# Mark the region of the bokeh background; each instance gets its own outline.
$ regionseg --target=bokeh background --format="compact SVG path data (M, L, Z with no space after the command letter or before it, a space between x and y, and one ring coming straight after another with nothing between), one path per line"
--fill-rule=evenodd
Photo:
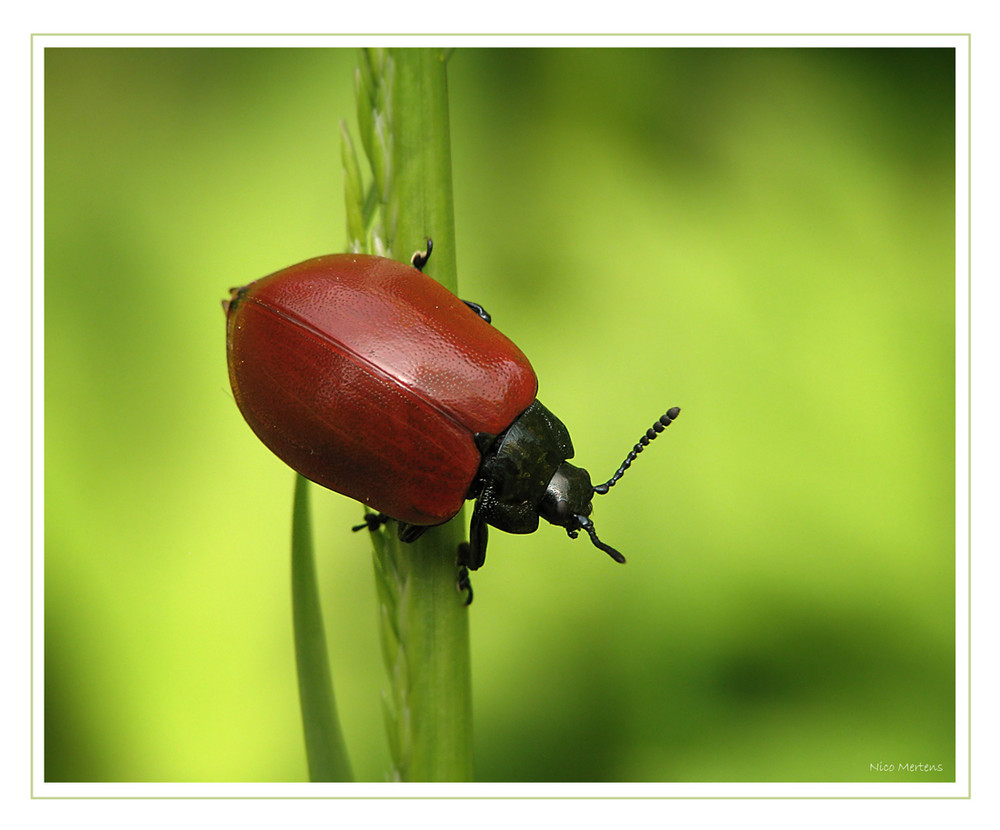
M611 474L639 435L671 404L684 412L594 512L601 536L629 556L625 568L552 527L527 537L495 534L471 612L477 778L487 781L946 781L955 779L954 576L955 492L954 53L948 49L482 49L456 51L449 66L460 285L531 358L541 382L539 398L570 427L579 460L598 480ZM307 779L292 650L288 549L293 474L258 443L237 412L226 377L222 300L229 287L346 244L337 122L353 121L353 49L48 49L45 54L45 778L50 781L294 781ZM366 538L348 532L360 508L341 496L313 489L320 572L336 691L352 762L359 780L383 781L390 766L379 706L385 679L378 646L374 582ZM939 771L899 771L900 764L933 764Z

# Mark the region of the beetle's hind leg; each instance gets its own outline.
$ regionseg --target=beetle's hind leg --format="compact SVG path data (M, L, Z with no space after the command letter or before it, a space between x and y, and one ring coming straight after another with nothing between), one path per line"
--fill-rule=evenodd
M457 590L466 593L465 606L470 605L473 599L473 591L469 575L470 566L472 562L472 549L468 542L461 542L458 548L457 567ZM363 523L352 527L355 532L367 529L372 532L376 531L383 525L390 521L391 517L384 513L366 512ZM414 541L430 528L399 522L397 534L401 541L409 543ZM480 557L479 564L483 564Z
M373 532L390 520L391 517L383 513L366 512L364 516L364 522L351 528L355 533L366 528Z
M352 531L356 532L367 528L370 531L375 532L383 525L392 520L391 516L381 512L367 512L364 516L364 523L352 527ZM412 543L426 532L430 527L409 524L404 522L398 522L397 535L400 540L405 543Z

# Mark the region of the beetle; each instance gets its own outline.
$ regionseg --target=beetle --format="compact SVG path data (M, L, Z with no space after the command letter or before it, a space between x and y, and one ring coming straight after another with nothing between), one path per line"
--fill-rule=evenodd
M607 493L646 445L675 420L681 410L673 406L652 425L610 480L594 487L587 471L568 462L575 454L567 427L536 398L538 381L522 350L495 328L481 306L460 300L423 272L433 246L428 238L426 251L415 253L409 264L366 254L333 254L310 259L231 291L223 305L227 320L227 356L231 387L240 412L262 442L294 470L319 485L351 497L374 509L356 529L375 529L395 518L399 538L407 543L457 514L466 499L475 499L468 543L460 546L458 587L472 595L467 573L484 565L489 525L510 533L534 533L541 518L564 528L573 539L583 530L595 546L622 564L625 556L598 538L591 518L593 495Z

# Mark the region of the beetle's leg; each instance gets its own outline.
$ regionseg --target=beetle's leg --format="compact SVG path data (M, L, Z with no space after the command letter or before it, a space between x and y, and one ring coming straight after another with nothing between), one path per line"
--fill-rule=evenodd
M397 526L397 537L405 543L410 543L416 540L428 530L430 526L422 526L414 525L403 522L399 522ZM356 532L366 528L373 532L393 518L386 514L369 512L364 515L364 523L351 528Z
M397 528L397 535L400 540L405 543L412 543L422 536L431 526L414 525L403 522L399 522Z
M488 527L483 508L485 498L486 502L485 506L488 508L492 498L491 491L487 490L479 498L474 509L470 527L470 540L463 563L471 570L476 570L484 564L488 539Z
M430 258L433 248L433 240L429 237L425 237L426 241L426 250L414 252L411 258L411 264L418 270L422 272ZM480 304L469 301L462 301L483 320L487 323L491 323L491 316Z
M411 258L411 263L417 270L422 271L429 259L433 248L433 243L431 237L425 237L427 245L425 251L418 251L413 254Z
M383 513L366 512L364 516L364 523L352 527L352 531L356 532L366 528L373 532L392 518Z
M467 606L471 605L473 598L473 591L469 575L469 570L464 561L468 554L469 545L465 541L459 544L457 583L457 589L461 592L467 592L465 604Z
M461 301L473 311L483 320L487 323L491 323L491 315L480 305L474 302L466 300Z

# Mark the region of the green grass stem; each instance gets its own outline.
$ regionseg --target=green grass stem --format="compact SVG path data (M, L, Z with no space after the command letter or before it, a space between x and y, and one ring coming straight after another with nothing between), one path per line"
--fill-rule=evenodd
M472 778L472 719L468 610L456 584L456 557L459 543L464 540L464 511L448 524L431 529L414 544L401 544L396 536L394 523L373 534L375 572L379 601L383 653L390 681L390 690L385 699L385 716L397 781L466 781ZM347 180L349 245L355 246L362 232L365 250L405 261L431 237L435 248L426 272L451 290L457 288L445 50L429 49L362 50L356 80L359 132L370 163L372 183L366 192L358 183L353 146L346 135L343 154Z

